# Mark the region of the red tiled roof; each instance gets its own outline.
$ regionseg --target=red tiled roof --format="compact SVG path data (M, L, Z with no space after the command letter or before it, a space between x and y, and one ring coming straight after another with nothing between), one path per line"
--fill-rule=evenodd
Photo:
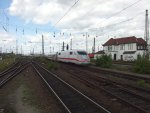
M104 50L102 50L95 53L96 54L105 54Z
M107 41L103 46L114 45L125 44L130 43L134 43L147 45L146 41L144 39L140 38L136 38L135 36L133 36L129 37L119 38L114 39L112 38Z
M89 53L88 55L90 58L94 58L94 54L93 53Z

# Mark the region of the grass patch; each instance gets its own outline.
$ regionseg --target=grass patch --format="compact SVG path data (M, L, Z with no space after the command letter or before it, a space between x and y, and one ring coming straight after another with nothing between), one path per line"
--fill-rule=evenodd
M28 87L24 86L23 85L22 98L23 103L26 103L30 105L33 105L33 98L32 100L33 96L31 91Z
M143 80L138 80L137 83L137 85L142 87L146 87L146 82Z
M49 60L45 57L34 57L33 60L45 66L46 68L48 65Z
M43 66L49 70L57 70L59 65L58 64L57 62L53 61L50 60L45 57L35 57L34 60L38 62L43 65Z
M34 57L33 60L34 60L41 63L47 63L47 58L45 57Z
M0 72L4 70L14 63L14 58L6 58L0 61Z
M34 94L34 93L33 89L28 88L30 87L24 86L23 87L22 94L22 98L21 99L23 103L23 105L27 106L25 105L29 106L26 108L30 107L28 108L31 109L32 112L32 110L36 113L43 113L41 109L41 107L39 103L37 102L37 98Z
M48 69L51 70L57 70L58 68L58 64L56 62L50 61L48 64Z

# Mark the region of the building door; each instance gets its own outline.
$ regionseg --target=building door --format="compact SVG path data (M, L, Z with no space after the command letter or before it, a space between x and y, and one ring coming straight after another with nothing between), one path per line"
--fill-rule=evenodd
M121 61L123 61L123 55L121 55Z
M114 54L114 60L116 60L116 54Z

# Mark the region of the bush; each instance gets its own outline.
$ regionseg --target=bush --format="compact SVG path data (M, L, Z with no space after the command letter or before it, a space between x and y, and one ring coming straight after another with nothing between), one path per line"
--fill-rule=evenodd
M144 56L139 55L138 59L135 61L134 68L135 72L145 74L150 74L150 61L148 55L142 55Z
M112 65L112 59L110 55L103 55L98 57L97 57L95 61L97 67L98 66L105 68L110 68Z

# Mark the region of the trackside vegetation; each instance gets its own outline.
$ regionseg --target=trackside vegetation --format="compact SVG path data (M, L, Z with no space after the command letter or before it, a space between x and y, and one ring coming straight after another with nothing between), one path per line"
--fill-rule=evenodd
M57 70L58 69L58 65L57 62L48 60L46 57L41 57L43 56L39 57L35 57L34 60L40 63L44 66L49 70Z
M0 72L6 69L15 62L15 59L13 58L15 58L13 54L11 56L11 54L8 56L4 56L3 59L0 60Z
M54 70L52 69L57 70L58 68L58 64L56 62L50 61L48 64L48 69L50 70Z
M134 67L134 71L138 73L145 74L150 74L150 63L149 56L147 55L143 55L142 57L140 54L138 58L135 62Z
M104 54L104 55L96 57L95 63L96 65L97 66L105 68L110 68L112 65L112 60L111 55L108 55Z

